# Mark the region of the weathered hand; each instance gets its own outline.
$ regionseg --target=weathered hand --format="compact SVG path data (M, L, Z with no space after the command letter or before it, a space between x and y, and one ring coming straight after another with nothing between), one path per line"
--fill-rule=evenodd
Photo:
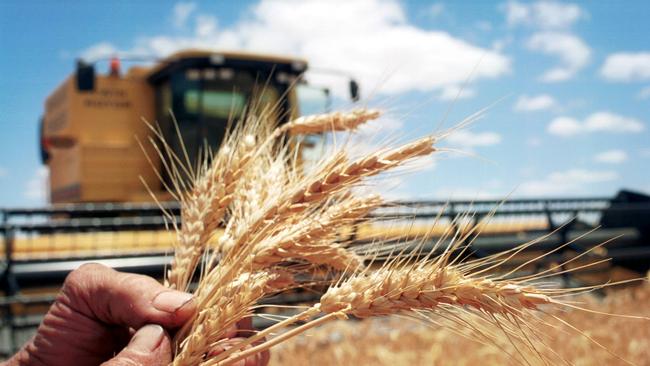
M99 264L86 264L71 273L67 278L60 293L39 327L35 336L13 357L7 361L6 366L20 365L55 366L61 365L88 366L102 365L107 366L150 366L169 365L172 357L172 346L168 331L177 328L190 318L195 309L195 304L190 294L168 289L148 276L121 273ZM246 365L265 365L269 357L246 360ZM228 336L235 336L238 329L233 329Z

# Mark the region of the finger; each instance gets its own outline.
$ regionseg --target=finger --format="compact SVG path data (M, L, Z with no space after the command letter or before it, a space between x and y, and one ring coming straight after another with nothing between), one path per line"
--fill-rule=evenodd
M269 364L271 356L269 348L257 354L260 355L260 356L261 359L258 366L266 366Z
M255 332L253 328L252 321L252 317L249 316L244 318L240 320L237 324L238 331L236 335L240 337L247 337L251 336Z
M74 271L67 277L63 287L62 292L57 301L91 318L99 320L103 323L121 325L137 329L148 323L154 323L171 328L179 326L189 319L195 309L195 302L190 294L166 288L152 278L141 275L121 273L100 264L87 264Z
M127 346L114 358L102 364L104 366L167 366L171 361L171 342L169 337L162 327L158 325L146 325L137 331Z

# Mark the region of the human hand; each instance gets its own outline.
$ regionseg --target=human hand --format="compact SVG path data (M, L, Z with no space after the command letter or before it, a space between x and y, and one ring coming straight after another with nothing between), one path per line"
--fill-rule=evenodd
M53 366L65 365L86 366L102 365L107 366L151 366L168 365L172 358L172 343L167 330L174 330L190 319L195 310L196 305L190 294L166 288L152 278L141 275L121 273L100 264L86 264L71 273L67 278L55 302L45 316L35 335L6 365ZM248 366L264 366L268 361L268 354L263 356L257 355L241 364ZM227 339L238 335L238 329L230 329Z

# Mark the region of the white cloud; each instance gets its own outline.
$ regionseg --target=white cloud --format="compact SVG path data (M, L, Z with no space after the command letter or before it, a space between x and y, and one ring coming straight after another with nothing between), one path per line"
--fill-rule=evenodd
M444 32L420 28L408 21L403 7L398 0L367 0L328 2L313 0L302 1L262 0L249 9L242 20L227 28L214 29L212 33L204 32L191 37L162 35L140 38L136 42L130 53L165 56L177 50L185 48L232 49L295 55L305 57L313 67L336 69L347 71L358 79L365 90L379 89L382 93L393 94L412 90L427 91L440 90L445 87L460 84L473 72L474 79L496 78L509 72L511 63L508 57L496 51L479 47ZM337 95L347 95L345 84L338 78L311 73L307 77L313 82L332 86Z
M444 200L471 200L494 199L502 199L507 195L507 191L504 191L503 182L498 179L489 179L485 181L481 181L477 187L467 186L442 186L434 192L434 196Z
M585 121L584 125L588 131L626 132L639 132L645 129L644 124L639 120L614 114L609 112L596 112L598 113L591 114Z
M531 111L538 111L552 108L557 105L556 99L547 94L539 94L541 95L531 96L523 95L519 97L514 107L515 111L522 111L526 112Z
M527 41L527 47L534 51L559 58L559 65L546 71L540 78L543 82L558 82L570 79L579 71L587 65L591 56L591 51L588 45L580 38L569 32L569 28L576 22L587 15L578 5L571 3L564 3L553 1L539 1L532 3L523 3L513 0L505 4L506 21L510 27L524 25L537 30Z
M546 71L541 77L541 80L547 82L556 82L568 80L588 64L591 54L590 48L578 37L570 33L556 32L539 32L532 35L527 43L528 49L559 58L559 65Z
M476 90L471 88L467 86L461 87L456 85L444 86L439 96L439 99L445 101L451 101L459 99L467 99L472 97L476 95Z
M552 29L567 28L586 15L578 5L570 3L563 3L552 1L538 1L534 3L528 4L521 3L517 1L510 1L505 4L506 19L508 26L514 26L523 25L547 29Z
M544 178L539 180L533 180L522 183L516 192L518 195L535 196L561 195L570 194L579 194L584 192L586 186L594 184L612 181L619 179L619 174L614 171L596 171L581 169L569 169L571 170L553 172Z
M619 164L624 162L627 160L628 156L626 152L622 150L607 150L596 155L594 159L598 162L602 163L613 164Z
M195 11L197 7L195 3L187 2L180 2L175 4L173 9L172 20L174 27L179 28L183 28L187 22L187 21L191 15Z
M600 132L623 133L631 133L643 131L646 127L641 121L633 118L622 116L609 112L597 112L588 116L583 122L570 117L561 116L552 120L547 129L549 133L564 137L572 136L581 133Z
M6 169L2 167L0 167L0 178L5 177L6 177L8 173Z
M650 86L649 86L642 88L637 95L637 98L642 100L649 99L650 99Z
M435 192L434 196L444 200L467 200L471 201L480 200L502 199L504 195L487 190L483 188L459 187L442 187Z
M26 184L24 193L25 197L32 201L36 201L44 204L47 198L47 192L49 171L46 166L41 166L33 173L32 177L28 180Z
M196 19L196 24L195 33L197 37L208 37L216 32L217 28L217 20L215 17L208 15L199 15Z
M430 172L435 170L437 166L438 162L438 158L434 155L428 155L414 160L407 165L407 168L410 170L416 171L420 173L425 172Z
M378 119L361 125L356 133L363 141L368 142L372 138L380 138L388 136L394 136L399 132L404 130L404 124L403 120L395 117L383 115Z
M600 70L600 74L605 78L611 81L625 82L650 80L650 52L640 52L636 53L615 53L608 56Z
M511 36L506 36L506 37L493 41L491 46L493 50L497 51L501 51L511 44L513 43L514 38Z
M94 45L82 52L81 57L83 59L90 62L100 59L111 57L117 55L119 51L116 47L111 44L107 42L102 42Z
M476 133L466 130L459 130L450 134L446 139L451 145L467 148L491 146L501 143L502 138L498 133L492 132L482 132Z
M527 24L531 22L531 16L529 6L523 4L516 1L510 1L505 4L506 20L508 25L513 26L523 24Z
M583 129L582 124L577 120L573 118L567 117L561 116L563 117L558 117L552 120L547 129L549 133L556 135L563 136L571 136L580 133Z

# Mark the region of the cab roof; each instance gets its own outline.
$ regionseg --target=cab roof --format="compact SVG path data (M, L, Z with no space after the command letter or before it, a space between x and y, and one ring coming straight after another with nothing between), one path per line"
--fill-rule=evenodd
M178 68L193 67L218 66L243 68L262 69L289 72L295 74L299 74L305 72L308 64L306 60L302 58L240 51L220 51L200 49L188 49L174 53L160 61L154 66L149 71L148 79L152 82L165 78L168 74Z

